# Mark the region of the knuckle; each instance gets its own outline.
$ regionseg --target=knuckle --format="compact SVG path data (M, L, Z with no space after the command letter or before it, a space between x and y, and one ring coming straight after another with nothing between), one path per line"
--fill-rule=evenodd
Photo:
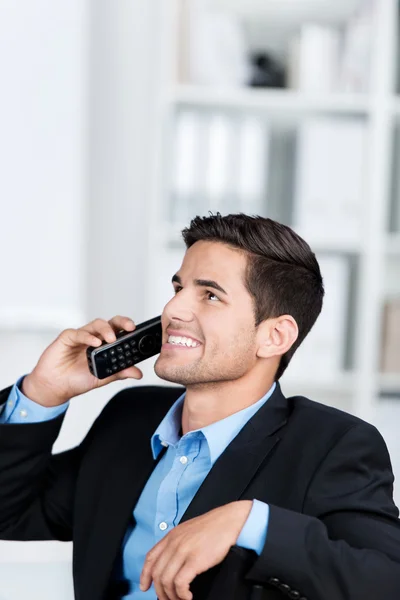
M77 332L76 331L76 330L72 328L68 328L63 331L62 330L61 336L65 337L69 337Z
M160 582L163 587L168 591L172 591L173 586L172 581L169 576L164 575L160 577Z
M104 319L98 318L97 318L91 323L95 326L100 327L105 326L103 325L107 323Z
M153 554L154 554L152 550L151 550L146 554L145 565L152 562L153 558Z
M188 576L184 574L178 574L175 578L175 583L176 587L180 589L185 588L187 587L188 581Z
M112 317L109 321L109 323L116 322L118 322L124 319L123 318L121 315L116 315Z

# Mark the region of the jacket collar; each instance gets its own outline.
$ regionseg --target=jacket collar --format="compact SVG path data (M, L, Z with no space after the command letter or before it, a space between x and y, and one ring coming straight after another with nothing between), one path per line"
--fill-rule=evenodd
M149 439L166 412L180 394L178 389L170 403L154 401L150 417L148 396L142 409L147 419L124 419L123 430L118 432L118 444L110 459L109 467L104 469L104 484L99 491L97 504L87 531L88 538L84 556L74 555L74 566L83 578L78 584L86 600L102 598L112 572L112 567L119 552L128 525L132 520L133 510L148 479L155 466ZM280 439L278 433L287 421L290 409L278 383L272 396L247 423L219 457L203 482L183 516L181 522L188 520L224 504L239 500L263 463ZM161 388L155 388L155 394L167 393ZM157 462L164 455L160 452Z

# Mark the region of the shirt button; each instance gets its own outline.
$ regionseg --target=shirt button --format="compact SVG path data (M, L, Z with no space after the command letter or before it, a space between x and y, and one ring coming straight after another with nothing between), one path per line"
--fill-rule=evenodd
M21 409L19 415L20 413L21 418L25 418L29 415L28 414L27 410L23 409Z
M169 527L168 526L166 522L161 522L159 525L160 530L164 531L165 530Z
M182 456L181 458L180 456L180 461L182 464L186 464L188 462L188 458L186 456Z

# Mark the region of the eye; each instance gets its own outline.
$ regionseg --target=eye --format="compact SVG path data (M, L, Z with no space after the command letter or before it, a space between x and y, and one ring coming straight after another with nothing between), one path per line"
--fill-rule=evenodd
M174 287L174 293L176 294L180 291L182 290L182 286L176 285Z
M212 292L207 290L206 293L208 299L213 301L213 302L221 300Z

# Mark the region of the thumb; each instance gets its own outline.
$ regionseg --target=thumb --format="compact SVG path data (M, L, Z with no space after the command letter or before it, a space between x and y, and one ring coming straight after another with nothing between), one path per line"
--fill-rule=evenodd
M123 380L131 378L136 379L140 379L144 376L143 375L142 371L138 368L134 366L128 368L121 371L114 376L118 380Z

